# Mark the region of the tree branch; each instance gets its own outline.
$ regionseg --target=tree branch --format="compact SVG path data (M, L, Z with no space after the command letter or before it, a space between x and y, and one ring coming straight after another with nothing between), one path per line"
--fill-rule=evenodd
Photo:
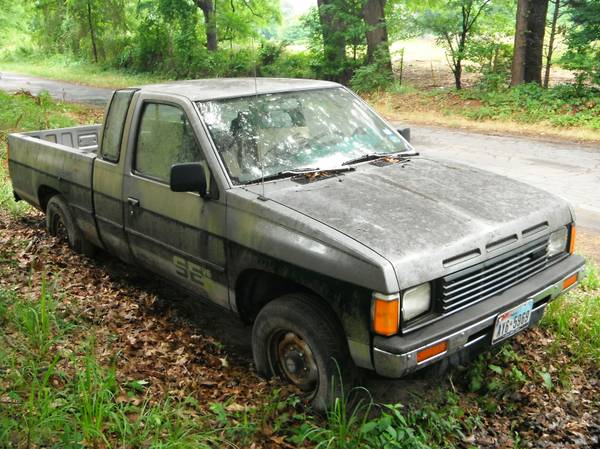
M471 22L468 27L468 31L470 31L471 28L477 20L480 15L485 7L489 4L491 0L484 0L484 1L480 6L477 12L474 16Z
M242 1L247 8L249 9L252 14L253 15L259 18L261 18L263 17L259 14L255 12L250 3L248 0L242 0Z

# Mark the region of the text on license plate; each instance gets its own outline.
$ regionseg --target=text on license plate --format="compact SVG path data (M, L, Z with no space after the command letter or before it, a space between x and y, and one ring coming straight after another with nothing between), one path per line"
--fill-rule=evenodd
M533 300L529 300L516 307L500 314L496 320L492 342L495 343L511 336L515 334L529 325L531 314L533 307Z

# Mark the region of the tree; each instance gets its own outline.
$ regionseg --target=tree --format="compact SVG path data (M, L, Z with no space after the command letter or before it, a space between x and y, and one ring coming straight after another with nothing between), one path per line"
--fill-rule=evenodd
M511 85L515 86L523 83L534 82L538 84L542 83L543 47L546 24L546 19L548 8L548 0L518 0L513 61L511 72Z
M378 64L391 73L392 69L389 47L387 27L385 13L385 9L387 0L366 0L363 9L363 16L367 26L366 34L367 46L367 61L370 65L375 62L375 56L381 59Z
M208 51L214 52L218 50L217 25L215 14L215 5L213 0L195 0L198 8L202 11L204 18L206 41L206 47Z
M343 6L340 0L317 0L318 10L323 43L324 63L324 77L336 81L345 81L348 77L346 70L346 46L345 25L342 16Z
M600 85L600 50L598 43L600 40L600 0L571 0L568 4L568 12L572 24L566 34L568 49L561 59L561 63L564 67L578 72L578 81L581 86L586 79Z
M280 10L277 3L269 0L220 0L215 3L215 7L218 12L216 18L220 42L229 41L231 49L234 41L240 44L249 43L250 41L265 38L265 35L273 31L268 28L274 29L281 20Z
M29 37L29 23L31 20L31 4L28 2L15 2L11 0L0 0L0 30L3 30L0 34L0 45L4 50L14 46L20 46L26 43Z
M87 12L87 16L90 35L90 42L91 40L93 58L95 63L98 63L98 54L96 42L94 18L93 16L91 0L86 0Z
M437 38L438 43L445 47L448 63L454 76L456 90L461 90L462 84L463 64L470 36L476 29L477 22L481 15L492 0L451 0L447 2L428 2L432 5L421 13L417 19L424 30L433 33Z
M544 89L549 87L550 72L552 65L552 60L554 53L556 37L559 31L558 26L558 22L561 15L561 10L565 5L564 1L558 0L550 0L552 7L552 18L550 28L549 40L546 55L546 61L543 82Z

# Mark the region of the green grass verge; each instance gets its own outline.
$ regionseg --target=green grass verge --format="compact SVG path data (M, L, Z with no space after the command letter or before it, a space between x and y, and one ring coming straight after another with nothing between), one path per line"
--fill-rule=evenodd
M475 120L484 120L513 121L525 123L542 123L559 128L581 127L600 131L600 90L583 86L579 87L575 85L565 84L544 89L536 84L528 84L508 89L488 90L478 88L465 89L456 95L464 101L463 107L453 109L468 118ZM436 95L437 99L448 94Z
M579 288L549 305L543 324L550 329L556 337L555 345L566 345L573 349L573 358L575 362L595 363L600 370L600 269L594 264L588 263L586 269L586 277Z
M448 117L460 117L473 122L517 124L517 133L520 127L527 131L531 125L542 125L546 133L548 129L565 130L587 130L596 134L600 129L600 90L586 86L580 87L568 84L559 85L545 89L535 84L527 84L511 88L486 89L478 87L469 87L459 91L444 89L416 90L409 87L391 88L384 94L396 98L396 106L399 111L403 108L402 102L407 102L407 106ZM373 101L377 102L379 98L375 97Z
M50 79L64 81L85 85L109 88L118 88L155 83L166 79L165 76L147 73L133 73L82 61L76 61L61 55L46 57L40 56L18 59L13 56L5 56L0 62L0 71L4 71Z
M25 202L15 203L8 175L7 164L7 135L12 132L74 126L79 123L85 123L90 122L97 118L91 109L71 104L56 103L45 93L37 97L33 97L27 94L8 94L0 91L0 209L6 210L15 215L20 215L29 209Z
M139 385L120 385L117 380L114 367L100 365L95 354L95 344L93 333L82 340L78 326L62 320L56 312L58 301L50 288L44 283L37 298L24 298L14 294L9 290L0 290L0 320L3 324L0 328L0 370L3 374L0 383L0 441L8 447L118 447L125 448L148 447L218 447L226 443L222 435L222 429L214 426L206 415L191 419L185 416L193 411L193 403L168 401L152 405L142 400L130 402L128 398L138 394Z

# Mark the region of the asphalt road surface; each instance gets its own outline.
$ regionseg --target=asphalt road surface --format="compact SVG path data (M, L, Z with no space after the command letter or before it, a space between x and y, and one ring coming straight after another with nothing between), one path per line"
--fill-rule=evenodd
M452 160L516 179L545 190L564 198L574 205L579 225L594 231L600 231L600 146L585 145L569 142L553 142L513 136L493 136L441 128L415 127L411 131L413 136L412 143L422 154Z
M103 88L99 88L58 81L44 79L22 75L3 72L0 75L0 89L9 92L17 92L23 90L31 92L34 96L43 91L46 91L54 98L61 101L65 101L88 104L99 106L105 106L113 90Z
M521 137L488 135L449 129L418 126L412 126L412 144L423 154L452 160L507 176L549 191L566 199L574 205L579 225L595 232L600 232L600 146L594 146L568 142L557 142ZM27 90L36 95L45 89L53 97L60 100L98 105L105 105L111 93L110 89L97 88L7 73L0 73L0 89L12 92Z

